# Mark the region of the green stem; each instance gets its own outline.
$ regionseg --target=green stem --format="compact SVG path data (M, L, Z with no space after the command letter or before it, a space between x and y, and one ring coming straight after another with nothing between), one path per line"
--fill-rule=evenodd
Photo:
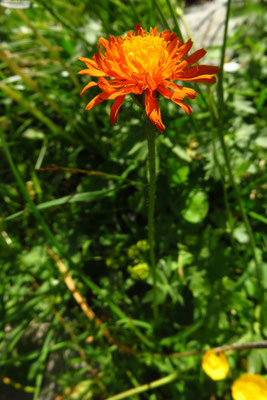
M152 389L165 385L177 379L179 374L177 373L179 372L175 372L163 378L153 381L149 383L123 392L111 397L110 397L105 400L119 400L124 399L139 393L145 392Z
M161 7L158 3L158 1L156 1L155 4L155 6L160 16L162 21L166 28L170 31L172 30L169 23L167 19L162 11Z
M149 193L148 216L148 237L150 256L150 262L152 271L153 281L153 307L154 319L156 322L157 314L156 291L157 291L156 284L156 273L155 252L154 229L154 218L155 202L156 180L155 142L156 137L153 126L149 119L146 117L146 124L148 152L149 176Z
M223 115L222 114L224 107L224 96L223 89L224 69L224 64L226 48L227 40L228 27L230 15L231 5L231 0L228 0L227 5L226 17L225 26L224 32L223 43L221 51L220 67L218 77L218 93L219 107L221 112L220 114L221 120L223 119Z
M180 28L177 21L177 16L175 15L175 11L171 2L171 0L166 0L166 2L167 4L173 19L174 24L176 32L181 39L183 38L182 35Z
M228 26L230 14L231 6L231 0L228 0L225 25L224 36L221 54L220 68L218 80L218 99L219 111L218 130L218 134L223 152L224 157L226 166L228 171L230 183L233 188L237 202L238 202L241 213L249 238L249 242L254 260L259 282L261 279L261 274L256 252L256 248L255 241L252 229L241 197L239 188L236 182L235 177L233 172L229 155L227 147L225 142L223 133L224 129L223 123L224 103L223 81L223 77L224 73L223 71L225 55L227 39Z

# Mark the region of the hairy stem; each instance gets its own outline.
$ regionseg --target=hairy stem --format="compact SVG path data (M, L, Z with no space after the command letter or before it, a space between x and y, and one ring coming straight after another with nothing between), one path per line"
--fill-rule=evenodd
M156 322L157 316L157 308L156 295L157 287L156 289L157 282L155 258L155 252L154 229L154 218L155 202L156 180L156 166L155 153L156 155L155 146L155 142L156 136L154 131L153 126L148 118L146 120L146 129L147 137L148 153L149 175L149 193L148 216L148 237L150 256L150 265L152 270L153 282L153 309L154 319Z

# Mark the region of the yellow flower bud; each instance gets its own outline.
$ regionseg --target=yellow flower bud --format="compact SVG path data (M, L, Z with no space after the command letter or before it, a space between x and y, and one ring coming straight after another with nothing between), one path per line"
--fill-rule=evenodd
M225 353L217 353L212 350L208 350L204 355L202 361L202 367L205 373L212 379L216 381L216 380L220 380L224 379L227 375L229 370L229 366L226 358L224 354Z
M132 279L136 279L137 280L142 279L140 280L146 279L149 273L149 267L147 263L141 263L129 268L129 271L131 275Z
M17 389L21 389L22 387L23 386L19 383L14 383L14 387Z
M135 245L131 246L128 250L128 257L133 259L138 258L139 254L139 252L138 248Z
M141 240L137 242L136 245L137 248L144 252L148 250L149 250L149 245L147 241L148 240Z
M232 388L232 395L234 400L267 400L267 382L262 376L255 374L245 373L238 379L233 383Z

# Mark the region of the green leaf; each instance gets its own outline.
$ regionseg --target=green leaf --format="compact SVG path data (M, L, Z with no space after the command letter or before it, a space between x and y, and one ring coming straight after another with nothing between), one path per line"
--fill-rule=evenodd
M28 139L39 140L43 140L45 136L43 132L32 128L30 128L23 132L22 136Z
M250 212L249 213L249 214L251 217L256 219L266 224L267 224L267 218L253 211L252 211Z
M253 374L257 374L260 373L262 365L262 359L259 353L259 350L256 349L251 351L248 357L248 372Z
M241 224L234 230L233 234L234 238L240 243L248 243L249 239L249 237L246 229L244 224Z
M161 143L162 143L167 147L171 149L173 153L181 159L187 161L187 162L191 162L192 160L191 158L182 147L177 144L174 145L170 140L170 139L166 137L162 137L161 139Z
M206 193L202 191L196 191L194 188L189 194L189 195L186 201L186 207L182 210L182 214L185 220L191 223L200 223L206 216L208 212L209 206L209 205Z
M261 136L257 138L256 137L255 144L258 146L263 148L267 148L267 136Z

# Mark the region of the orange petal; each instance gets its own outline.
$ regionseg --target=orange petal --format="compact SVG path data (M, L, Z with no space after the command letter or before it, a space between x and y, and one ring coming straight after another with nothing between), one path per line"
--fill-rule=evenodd
M165 128L165 127L162 122L161 117L160 109L159 109L157 101L155 97L154 92L151 92L148 88L145 92L145 109L146 113L151 121L157 128L161 133Z
M186 114L190 114L192 111L192 110L190 106L186 104L181 101L173 99L172 101L176 104L180 106L186 113Z
M218 67L202 65L198 65L191 67L186 70L182 71L175 75L175 79L179 80L190 81L200 82L207 83L215 83L216 81L216 77L212 74L216 74L219 70Z
M185 77L186 78L191 78L200 76L205 75L217 74L219 70L218 67L213 66L201 65L195 65L195 66L187 68L186 70L180 72L181 76Z
M206 54L206 52L203 48L201 49L200 49L196 51L192 54L184 59L186 60L184 61L187 61L188 65L191 65L196 63L201 58Z
M142 35L144 31L141 25L142 24L137 24L135 27L135 36L140 35Z
M183 70L187 65L187 61L185 60L184 60L178 64L175 69L174 72L175 79L177 79L176 76L176 74Z
M157 34L158 28L156 25L152 30L153 35L156 36Z
M217 74L219 72L219 68L216 66L203 65L199 65L198 68L199 73L202 74L206 75L207 74Z
M193 82L197 82L202 83L212 84L216 83L217 80L215 76L213 75L204 75L202 76L189 79L181 79L184 80L189 80Z
M88 111L94 107L95 106L99 104L107 98L107 96L105 94L101 93L96 96L87 104L86 109Z
M114 102L111 108L110 119L112 125L115 125L117 121L117 116L121 106L125 97L125 95L118 97Z
M83 62L89 67L89 66L95 68L97 68L97 64L92 60L84 57L79 57L78 59Z
M193 99L197 96L197 92L193 89L185 87L180 86L173 83L171 83L167 84L167 88L168 87L174 91L176 99L179 96L182 100L185 96L186 97Z
M178 55L180 59L184 57L188 52L191 48L193 44L192 40L190 38L186 43L180 46L177 51Z
M94 86L98 86L98 84L96 82L92 81L90 82L85 86L80 94L81 95L83 95L85 91L89 89Z
M145 74L145 79L148 86L150 90L155 90L157 86L156 82L154 80L151 75L147 72Z
M170 52L169 53L169 55L171 58L174 54L175 55L177 48L180 43L180 38L176 37L174 40L169 43L166 49L166 51Z
M211 84L216 83L216 77L213 75L202 75L198 76L192 77L187 78L182 76L178 78L175 78L184 81L189 81L202 83L206 83Z
M109 41L103 37L100 37L99 39L99 43L103 46L105 50L107 49L109 45Z
M108 95L107 99L112 100L117 98L117 97L131 93L136 94L140 94L144 91L141 89L136 85L128 85L119 90L117 89L113 89L115 90L111 93L108 93Z
M79 71L79 73L77 74L85 75L96 76L94 77L106 76L106 74L104 72L91 67L90 68Z
M181 107L182 107L187 114L191 113L192 111L191 107L181 101L182 99L176 97L176 94L167 89L163 87L159 87L157 90L165 97Z
M166 98L170 100L172 99L174 93L168 89L162 86L159 86L157 89L157 91L161 94Z

